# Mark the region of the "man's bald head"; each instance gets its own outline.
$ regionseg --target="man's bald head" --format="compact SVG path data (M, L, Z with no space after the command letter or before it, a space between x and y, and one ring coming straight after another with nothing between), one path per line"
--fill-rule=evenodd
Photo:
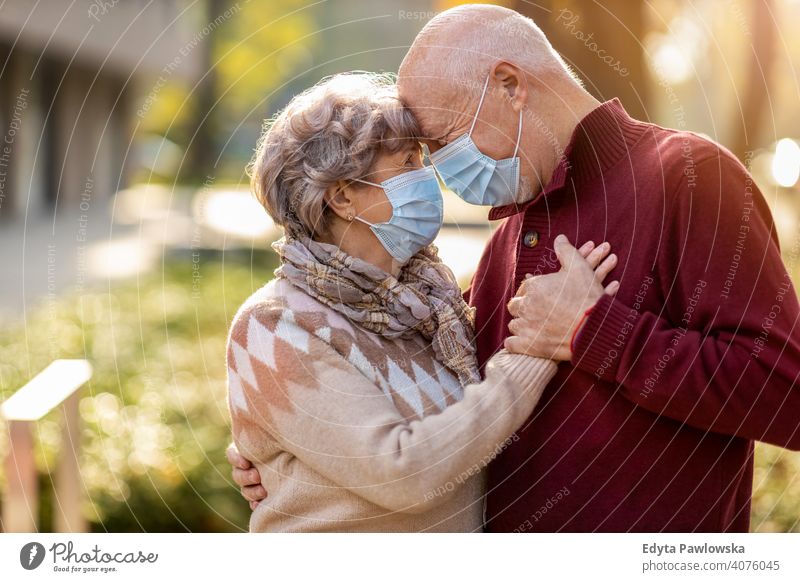
M513 10L493 5L472 4L459 6L443 12L430 20L417 36L402 63L399 72L400 81L404 83L417 79L422 81L451 80L465 84L482 83L492 62L499 60L508 60L524 68L530 74L551 78L568 78L578 82L576 78L553 48L540 28L530 19Z
M482 153L497 160L513 156L521 120L525 119L518 151L522 161L521 182L528 190L518 194L519 201L529 198L549 179L556 161L580 118L598 103L583 88L580 82L554 49L540 28L530 19L512 10L498 6L470 4L444 11L429 21L417 36L400 66L397 85L401 100L413 111L432 151L449 143L469 130L475 117L481 91L486 86L485 98L475 128L473 140Z

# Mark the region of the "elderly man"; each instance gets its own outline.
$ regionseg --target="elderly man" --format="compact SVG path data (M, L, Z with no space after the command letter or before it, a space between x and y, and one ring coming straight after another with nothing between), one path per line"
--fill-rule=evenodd
M448 10L430 21L417 37L399 71L398 90L421 124L433 163L448 186L467 201L493 207L488 218L503 221L485 249L468 295L475 308L479 359L485 363L499 348L563 360L535 413L518 433L519 438L489 464L487 531L748 531L755 439L800 450L800 334L795 330L800 312L797 297L781 258L769 208L744 167L725 148L695 134L670 130L630 118L616 98L601 104L586 92L532 21L502 7L471 5ZM569 242L609 240L620 261L611 276L622 283L615 296L578 293L571 282L591 279ZM242 469L235 476L240 484L258 483ZM537 324L530 328L514 317L524 311ZM256 484L247 492L251 499L265 494ZM510 329L526 339L506 341Z

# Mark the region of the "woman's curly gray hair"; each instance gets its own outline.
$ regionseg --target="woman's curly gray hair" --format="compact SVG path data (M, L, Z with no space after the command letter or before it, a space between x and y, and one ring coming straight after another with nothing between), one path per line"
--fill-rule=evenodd
M326 232L329 216L324 198L326 190L341 180L347 181L368 176L378 155L383 152L393 153L419 147L420 132L416 121L410 111L400 103L392 77L370 73L344 73L328 78L293 98L287 106L267 123L248 168L254 194L276 223L284 227L288 234L311 236Z

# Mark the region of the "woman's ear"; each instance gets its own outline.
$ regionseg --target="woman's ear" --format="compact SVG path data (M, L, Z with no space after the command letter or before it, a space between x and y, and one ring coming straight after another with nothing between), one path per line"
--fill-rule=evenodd
M500 61L493 67L493 75L495 79L500 85L504 97L510 101L515 112L519 112L525 105L528 94L528 80L523 70L511 63L506 61Z
M348 186L344 181L340 180L328 188L324 194L324 198L327 205L338 217L344 220L351 221L355 214L353 202L353 197L352 186Z

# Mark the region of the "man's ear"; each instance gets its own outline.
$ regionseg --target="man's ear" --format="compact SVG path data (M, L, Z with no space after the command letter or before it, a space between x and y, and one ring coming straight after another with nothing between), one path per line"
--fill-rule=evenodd
M503 96L511 102L512 106L516 112L520 111L524 106L528 95L528 82L527 77L522 69L512 63L505 61L500 61L494 65L492 72L493 77L499 84L503 92Z
M344 181L340 180L328 188L324 194L324 198L327 205L337 216L344 220L351 220L355 213L352 196L352 186L348 186Z

